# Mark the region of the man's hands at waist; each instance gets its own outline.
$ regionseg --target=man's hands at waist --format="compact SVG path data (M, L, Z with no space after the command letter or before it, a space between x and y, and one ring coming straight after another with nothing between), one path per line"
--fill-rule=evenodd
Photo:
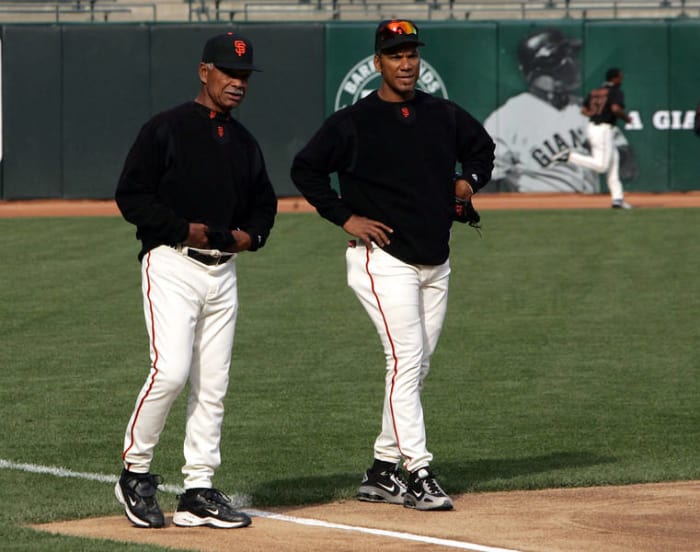
M189 223L188 237L183 243L183 245L200 249L221 249L219 250L233 253L248 250L252 243L251 237L247 232L240 230L228 230L230 233L230 243L222 248L218 247L211 243L210 238L210 229L208 225L201 223ZM227 237L225 236L217 236L217 241Z

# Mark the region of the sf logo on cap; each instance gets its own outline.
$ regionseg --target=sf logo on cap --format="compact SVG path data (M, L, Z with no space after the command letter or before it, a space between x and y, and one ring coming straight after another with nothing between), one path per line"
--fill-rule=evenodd
M239 57L245 55L246 51L246 45L245 41L241 40L235 40L234 43L235 52Z

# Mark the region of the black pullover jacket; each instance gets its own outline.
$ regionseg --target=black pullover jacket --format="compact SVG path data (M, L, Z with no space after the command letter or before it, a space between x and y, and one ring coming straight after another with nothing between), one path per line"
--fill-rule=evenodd
M263 246L273 225L277 207L277 200L268 176L262 154L256 140L244 126L227 114L218 113L192 101L156 115L143 126L126 159L115 194L116 201L125 219L137 226L137 237L142 243L139 259L148 251L160 245L177 245L187 239L189 222L205 223L213 230L245 230L252 238L251 252Z
M342 227L352 214L367 217L385 223L395 231L389 236L391 243L383 249L402 261L412 264L438 265L446 261L449 255L449 240L454 211L454 189L453 178L457 163L461 163L462 172L476 192L490 180L494 157L494 143L481 124L453 102L416 91L415 97L410 101L398 103L385 102L374 92L358 102L331 115L294 160L291 175L295 185L324 218ZM331 187L329 174L337 171L340 188L340 195Z

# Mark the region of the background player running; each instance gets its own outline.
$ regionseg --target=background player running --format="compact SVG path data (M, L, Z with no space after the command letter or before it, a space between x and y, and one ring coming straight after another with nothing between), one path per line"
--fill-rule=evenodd
M624 194L623 185L619 174L620 156L614 142L614 135L617 120L620 119L628 123L632 120L625 111L624 94L621 89L623 78L623 71L618 68L611 68L606 71L605 81L601 87L592 90L585 98L581 112L590 119L586 131L591 150L590 156L567 148L552 157L554 161L567 162L584 167L606 175L607 184L612 201L612 208L619 209L629 209L633 207L624 200Z

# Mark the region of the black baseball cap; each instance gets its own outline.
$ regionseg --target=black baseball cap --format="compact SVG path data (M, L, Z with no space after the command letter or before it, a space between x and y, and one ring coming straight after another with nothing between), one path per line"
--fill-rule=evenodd
M425 44L418 39L418 28L412 21L403 19L393 19L391 20L385 20L380 22L376 30L375 37L375 51L376 53L405 44L412 44L416 46L425 46Z
M239 34L232 32L228 32L212 37L206 43L202 55L202 63L211 63L220 68L245 71L262 71L253 64L253 47L251 41Z

